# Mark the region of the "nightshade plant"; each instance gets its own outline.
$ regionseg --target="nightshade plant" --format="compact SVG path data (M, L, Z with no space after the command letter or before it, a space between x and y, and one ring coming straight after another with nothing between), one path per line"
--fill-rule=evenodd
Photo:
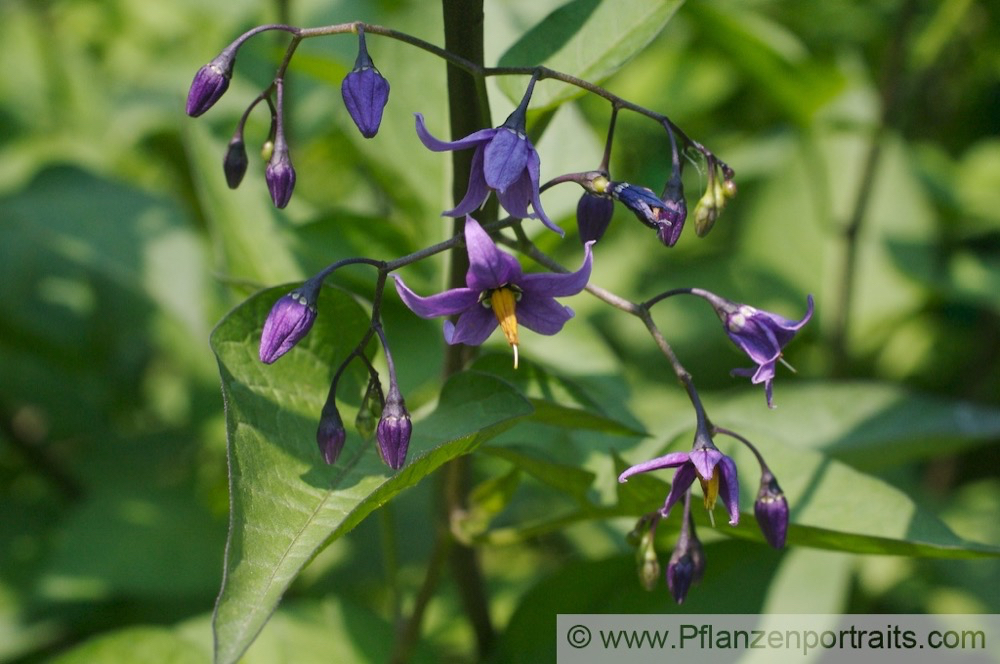
M365 265L376 271L367 330L357 339L312 340L312 347L332 341L350 348L335 362L324 406L317 414L315 461L341 468L339 478L351 475L374 446L386 467L406 478L393 485L393 475L370 494L379 505L448 460L472 451L481 440L462 449L441 440L411 450L411 442L422 426L407 410L397 374L389 339L406 335L406 329L385 329L382 312L387 277L393 276L396 293L417 317L453 317L442 324L448 350L446 375L463 371L472 353L499 326L512 350L515 370L519 363L519 324L542 335L554 335L573 322L573 310L554 298L574 296L584 290L615 309L639 318L686 392L694 412L695 437L690 451L674 451L621 471L619 483L638 474L677 469L661 507L651 504L636 526L640 580L647 587L665 584L676 603L682 603L693 585L711 572L693 523L692 488L697 478L709 520L720 497L732 527L740 521L738 470L735 461L715 444L720 435L743 444L757 457L762 475L754 511L764 540L777 549L785 545L790 513L783 492L757 448L746 437L712 423L694 382L651 317L654 304L680 293L702 297L714 307L732 341L758 365L756 370L733 370L764 386L768 406L773 406L772 383L784 348L813 315L812 297L800 322L732 302L700 288L673 289L656 294L657 284L647 282L647 300L636 303L589 283L598 241L607 234L616 202L654 232L666 251L680 240L688 215L682 179L684 164L696 163L708 184L693 212L696 235L707 235L736 191L733 169L661 113L638 106L593 83L541 65L486 68L460 54L379 25L351 22L314 29L277 24L260 26L243 34L196 74L187 101L187 114L200 117L227 92L238 50L253 36L268 31L286 32L292 37L272 82L251 101L239 119L222 164L226 182L235 189L248 169L245 133L249 114L264 101L271 127L262 140L267 188L276 207L283 208L292 201L296 178L286 126L289 122L284 91L293 55L301 40L354 33L360 42L356 63L342 83L342 96L348 114L365 139L377 136L389 99L389 84L370 56L365 36L396 39L435 55L480 83L486 76L529 77L517 107L500 126L482 126L451 142L434 137L418 109L414 109L418 139L432 152L473 150L468 166L454 176L468 183L459 201L442 215L457 217L451 238L391 260L364 256L337 260L276 301L261 325L258 355L267 365L295 352L326 314L321 296L327 279L346 266ZM540 180L543 159L531 137L528 122L535 87L543 85L570 86L608 101L610 110L604 154L599 167ZM668 149L670 172L659 194L647 186L611 178L610 164L616 120L626 110L659 125ZM561 236L565 233L544 211L540 197L553 185L574 182L585 190L576 211L583 256L580 268L571 273L530 240L521 220L537 219ZM233 552L248 546L231 532L226 578L215 616L218 659L230 662L243 652L267 617L242 617L228 600L226 584L244 571ZM456 267L445 291L420 297L405 284L398 271L443 252L450 252ZM343 391L357 388L356 382L342 380L356 362L365 378L356 424L361 440L349 437L337 402ZM655 529L678 502L684 503L678 539L662 573ZM495 245L506 245L545 270L526 272L517 258ZM263 592L276 601L300 567ZM404 659L414 645L412 628L397 642L397 656ZM508 216L497 218L487 201L493 192ZM371 342L381 347L386 373L376 366ZM343 534L356 520L329 528L330 537ZM409 624L418 629L422 606L418 605ZM464 472L454 459L442 472ZM474 555L461 563L475 569ZM325 537L309 553L331 540Z

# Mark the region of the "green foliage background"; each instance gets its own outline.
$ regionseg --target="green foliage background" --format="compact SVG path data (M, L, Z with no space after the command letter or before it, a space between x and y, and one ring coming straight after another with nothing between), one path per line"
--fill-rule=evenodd
M372 142L360 138L340 103L339 83L353 62L355 42L349 36L303 42L290 69L291 142L299 182L287 211L271 208L256 155L241 189L228 191L220 169L224 147L242 107L269 81L285 41L268 33L243 48L229 93L199 121L182 114L193 72L244 29L277 19L282 3L113 0L9 0L0 7L0 527L0 662L209 661L213 652L211 614L221 582L229 511L226 435L245 442L233 463L282 471L261 480L274 505L234 492L233 504L257 533L245 555L267 560L300 505L324 500L333 479L310 443L332 360L364 325L364 311L343 289L370 296L372 276L359 268L339 271L309 342L270 368L253 360L262 316L282 288L342 256L393 258L446 237L447 160L424 149L414 134L412 112L423 112L434 135L447 135L442 63L393 41L369 38L372 55L393 88L381 131ZM689 231L668 251L621 209L595 253L594 283L635 299L690 284L796 318L814 293L818 315L787 351L799 375L778 371L775 412L766 409L762 392L727 372L742 363L709 308L694 300L658 305L655 317L700 387L713 420L760 443L794 507L788 551L763 546L747 513L739 529L703 527L709 568L682 608L691 612L1000 612L1000 476L1000 9L985 1L694 0L654 3L577 0L560 15L571 23L538 25L559 2L487 2L487 63L541 56L572 73L604 76L609 90L668 115L735 168L740 192L704 241ZM417 320L390 293L383 316L415 427L413 466L394 478L361 453L350 515L338 504L304 529L304 545L281 586L257 597L238 574L227 578L231 598L250 602L216 627L235 657L263 625L244 662L385 661L392 646L394 597L408 609L422 581L435 530L433 483L419 481L449 458L475 450L471 513L457 529L481 550L498 638L496 661L551 659L556 612L676 612L666 590L641 591L625 535L637 516L661 502L667 485L654 477L615 486L617 468L690 442L693 417L674 378L639 323L582 294L571 301L576 319L558 337L525 336L517 374L501 341L442 391L440 323ZM584 96L559 106L538 145L544 178L599 163L607 104ZM441 44L440 6L427 0L357 2L288 2L293 24L318 25L359 19L387 25ZM668 175L668 146L658 126L628 115L619 122L612 174L657 189ZM445 577L428 613L415 661L470 661L474 647L452 579ZM513 45L532 28L572 34L587 16L602 18L590 52L552 55ZM569 236L540 235L536 241L570 266L580 259L572 216L578 192L554 189L544 203ZM861 209L847 338L838 352L847 223ZM440 260L404 269L407 282L420 292L440 289ZM518 79L491 84L494 119L505 117L520 93ZM570 95L547 81L538 90L554 108ZM705 182L689 167L685 182L692 206ZM220 367L232 405L228 426L219 387ZM267 132L261 115L253 117L248 144ZM745 472L743 505L751 504L755 475ZM673 523L661 527L661 550L670 551ZM236 426L264 418L274 429ZM619 9L656 6L647 16Z

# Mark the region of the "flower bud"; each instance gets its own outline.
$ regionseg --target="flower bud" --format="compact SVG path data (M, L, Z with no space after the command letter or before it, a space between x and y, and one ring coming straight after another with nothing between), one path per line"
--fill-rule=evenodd
M382 390L381 384L376 374L370 380L355 420L355 426L362 439L368 440L376 430L376 418L380 417L385 399Z
M766 540L772 547L779 549L784 547L786 539L789 516L789 510L787 501L776 479L770 471L766 471L762 474L760 488L754 506L754 512L760 528Z
M379 453L383 461L391 468L395 470L401 469L405 462L412 429L411 420L403 399L394 380L390 386L381 418L377 426L377 440Z
M346 432L339 412L335 405L328 403L323 409L316 436L317 443L326 463L330 465L335 463L344 446L346 438Z
M223 163L224 171L227 183L230 189L235 189L238 187L246 173L248 165L248 158L245 144L241 135L237 134L230 142Z
M694 532L693 523L690 524L690 536L682 530L675 549L668 563L666 574L667 585L676 603L682 604L691 585L698 583L703 575L705 564L704 551L700 542Z
M374 65L367 50L363 31L359 29L359 53L353 70L347 74L342 83L342 95L344 103L352 119L365 138L371 138L375 136L379 128L383 112L388 100L390 85Z
M232 74L233 66L235 59L235 50L227 49L209 63L203 66L196 74L190 87L186 105L186 113L192 117L198 117L208 110L221 98L228 88Z
M663 196L663 207L659 217L657 233L658 237L663 244L668 247L674 246L678 240L685 223L687 212L686 203L683 193L683 186L679 177L672 177L668 183Z
M275 143L274 150L265 172L265 178L272 200L277 208L284 208L290 200L296 182L296 174L289 157L288 150L283 141Z
M266 364L270 364L286 353L308 334L317 316L315 297L309 298L300 290L296 290L281 297L272 308L264 324L260 342L259 355L261 361Z
M664 205L663 201L650 189L625 182L612 182L610 188L612 196L630 209L641 222L654 229L658 229Z
M607 229L613 216L614 204L613 200L604 196L588 193L583 194L577 205L577 219L581 243L585 244L589 241L599 241Z
M659 581L661 570L660 562L656 553L654 541L655 537L655 530L651 529L646 531L643 536L638 548L637 554L638 573L641 585L648 591L653 591L656 587Z

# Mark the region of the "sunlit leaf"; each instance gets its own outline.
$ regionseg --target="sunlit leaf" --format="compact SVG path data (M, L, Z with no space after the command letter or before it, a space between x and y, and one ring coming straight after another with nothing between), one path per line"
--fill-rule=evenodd
M684 0L572 0L553 12L525 34L500 57L499 66L545 66L599 84L612 75L657 36L681 5ZM581 94L579 89L555 81L537 85L532 100L532 109L537 110L556 105ZM524 92L525 79L518 77L505 77L500 82L501 89L515 102L520 100Z
M483 374L463 373L446 384L435 412L415 422L407 466L394 475L379 459L374 444L360 441L351 432L341 457L333 467L324 465L315 444L315 427L333 369L362 336L368 319L351 297L327 288L319 301L320 317L306 340L272 366L263 366L257 359L256 340L268 310L284 289L274 289L258 294L230 313L213 333L212 344L219 361L227 407L231 492L231 522L223 585L217 604L214 624L217 662L234 662L255 638L295 576L321 548L352 529L368 514L451 459L468 453L530 412L532 407L508 384Z

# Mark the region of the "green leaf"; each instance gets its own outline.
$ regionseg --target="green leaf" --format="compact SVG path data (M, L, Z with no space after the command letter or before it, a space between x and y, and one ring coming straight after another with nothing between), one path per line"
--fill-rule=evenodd
M501 67L525 66L530 67L543 65L599 85L644 48L659 34L684 0L573 0L553 12L525 34L502 55L498 63ZM581 89L556 82L536 86L532 101L532 110L536 111L551 107L582 94ZM524 92L524 80L519 77L503 77L499 83L501 90L514 102L519 102Z
M818 110L845 87L844 76L833 66L821 62L810 56L805 45L793 33L739 3L725 2L691 2L687 9L702 32L721 51L728 53L734 64L757 82L757 88L801 124L807 125Z
M324 466L315 443L315 428L332 372L368 328L368 318L349 295L327 288L320 297L320 316L308 337L276 364L267 367L258 361L256 344L263 321L272 304L285 288L260 292L229 314L214 331L211 344L218 358L226 404L230 467L231 521L223 584L215 611L216 661L235 662L258 634L291 582L318 551L353 528L371 512L455 457L468 453L531 412L531 406L510 385L492 377L474 373L457 374L445 386L435 412L415 422L407 466L393 475L379 459L374 444L361 442L351 431L340 459L334 466ZM356 392L360 392L364 380L355 378Z
M152 664L164 663L177 664L205 664L205 653L194 644L177 635L171 629L159 627L130 627L98 636L52 660L53 664L114 664L122 662L144 662Z
M514 369L508 354L490 354L480 358L473 364L472 369L489 373L500 377L516 386L528 397L535 409L531 419L537 422L567 429L589 430L622 435L647 435L636 423L625 423L608 415L603 407L572 379L553 373L550 369L530 360L521 360L518 369Z
M586 495L595 478L595 474L577 467L558 463L542 457L540 450L524 446L514 445L495 446L490 445L483 448L484 453L506 460L543 483L574 498L581 503L586 502Z
M877 383L850 382L837 384L796 382L779 385L775 390L779 409L772 415L761 408L763 398L757 391L744 393L713 407L711 416L718 425L737 430L753 440L768 438L790 446L817 450L859 468L875 469L967 450L996 439L1000 434L1000 409L921 394L897 385Z

